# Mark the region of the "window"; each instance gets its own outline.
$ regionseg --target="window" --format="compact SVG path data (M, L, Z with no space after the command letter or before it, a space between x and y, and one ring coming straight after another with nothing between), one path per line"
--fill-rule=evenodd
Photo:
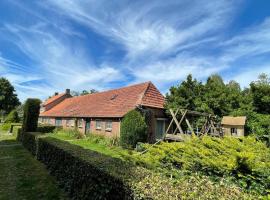
M67 119L66 122L66 126L71 127L75 126L74 125L74 120L70 119Z
M55 121L55 125L58 126L62 126L62 119L60 118L56 118Z
M68 118L66 121L66 126L68 127L70 124L70 120Z
M78 127L82 128L83 126L83 119L78 119Z
M112 131L112 121L106 121L105 126L105 130L108 131Z
M101 130L102 128L102 121L100 120L96 120L96 129Z
M231 135L237 135L237 128L231 128Z
M74 120L72 120L74 119L70 120L70 122L69 126L74 127Z

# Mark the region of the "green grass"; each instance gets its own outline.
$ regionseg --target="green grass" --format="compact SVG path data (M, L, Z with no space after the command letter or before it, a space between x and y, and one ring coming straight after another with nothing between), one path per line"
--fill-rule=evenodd
M103 154L109 156L116 158L121 158L119 159L125 160L132 154L134 154L134 151L128 150L126 150L118 146L113 146L108 145L109 141L107 142L106 143L106 139L103 138L98 136L93 136L87 137L83 139L76 139L72 133L73 132L60 131L59 132L51 134L49 136L66 141L70 142L69 143L77 145L83 147L83 148L92 150Z
M19 143L15 139L15 135L6 135L6 133L0 131L0 199L23 199L28 200L37 199L41 200L60 199L67 199L63 192L58 188L56 182L53 177L49 175L44 165L39 162Z

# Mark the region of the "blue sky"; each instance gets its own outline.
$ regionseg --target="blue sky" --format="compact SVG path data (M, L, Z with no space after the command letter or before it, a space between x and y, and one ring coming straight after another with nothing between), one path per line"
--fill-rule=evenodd
M233 79L237 81L244 87L257 78L258 74L264 72L270 74L270 0L248 0L244 1L230 0L223 1L157 0L128 1L122 0L115 1L101 0L57 0L31 1L9 0L0 2L0 75L9 79L14 85L19 97L22 101L29 97L37 97L43 99L57 91L61 92L66 88L73 90L93 89L104 90L146 81L152 81L163 93L167 92L169 87L178 83L191 73L198 79L204 81L210 74L217 73L222 75L225 81Z

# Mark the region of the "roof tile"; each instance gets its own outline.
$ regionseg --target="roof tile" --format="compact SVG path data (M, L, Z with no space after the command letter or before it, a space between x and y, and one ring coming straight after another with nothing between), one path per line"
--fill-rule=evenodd
M76 97L68 98L49 110L44 112L40 114L40 116L61 117L122 117L129 111L133 109L138 105L142 105L152 107L163 108L164 102L164 97L151 82L147 82L117 89Z

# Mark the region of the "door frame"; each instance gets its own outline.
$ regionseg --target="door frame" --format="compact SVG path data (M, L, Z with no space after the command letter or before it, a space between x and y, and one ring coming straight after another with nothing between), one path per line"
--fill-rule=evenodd
M163 123L163 131L162 138L164 136L166 129L166 121L168 121L168 119L166 118L156 118L155 121L155 139L157 139L156 135L157 137L157 121L162 121Z

